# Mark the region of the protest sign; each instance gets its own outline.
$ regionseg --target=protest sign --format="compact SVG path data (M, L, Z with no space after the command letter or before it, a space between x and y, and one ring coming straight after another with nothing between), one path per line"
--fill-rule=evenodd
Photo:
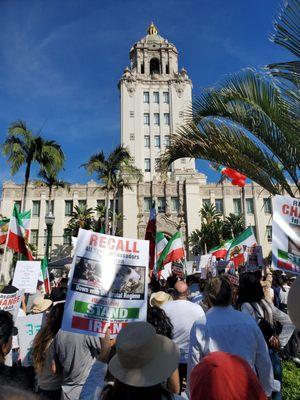
M272 236L272 265L274 269L279 269L297 274L300 274L300 200L286 196L275 196L273 203L273 213Z
M149 251L149 241L110 236L80 229L78 236L70 277L62 327L66 331L87 334L95 336L103 336L107 329L110 329L111 337L115 337L128 322L146 320L147 306L147 286Z
M253 271L258 270L263 268L263 259L262 246L251 246L253 247L244 246L244 253L245 261L246 271Z
M16 325L19 331L18 335L20 348L20 354L21 364L26 367L33 365L31 356L32 348L33 341L36 335L41 328L43 320L44 314L40 313L41 314L29 315L18 318Z
M40 275L41 271L41 261L17 261L13 280L12 285L20 289L24 289L25 293L31 294L36 293L38 279Z
M18 314L19 309L23 294L24 294L24 290L21 289L16 292L12 294L6 294L0 293L0 310L4 310L7 311L12 314L14 321L16 321Z
M205 255L200 255L199 263L198 265L197 272L201 272L201 279L206 279L207 275L207 271L208 273L211 269L212 263L212 254L203 254Z

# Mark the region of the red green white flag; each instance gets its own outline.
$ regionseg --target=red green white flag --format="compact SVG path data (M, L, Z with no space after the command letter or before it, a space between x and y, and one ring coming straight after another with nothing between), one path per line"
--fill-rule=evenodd
M225 259L227 254L227 252L230 247L233 240L229 240L213 248L208 252L217 258L216 259L222 258Z
M239 236L234 240L232 242L227 252L226 260L230 260L234 262L235 267L237 267L245 262L244 247L245 246L249 247L256 246L257 242L253 231L253 228L251 226L244 230L240 236Z
M158 261L163 250L164 250L168 243L168 241L165 237L163 233L164 232L156 232L156 239L155 258L155 263L154 268L155 272L158 272L157 265Z
M185 252L183 246L182 240L181 233L180 231L177 231L171 238L161 253L159 258L157 262L157 270L159 271L163 269L165 265L171 262L179 261L180 260L185 258Z
M22 254L30 261L34 260L34 259L30 251L26 245L26 241L28 234L29 225L26 217L24 222L16 206L14 206L13 214L10 220L9 226L9 230L7 243L7 247L16 252ZM29 220L30 218L30 210L29 213Z
M46 256L45 256L42 261L41 264L41 268L44 285L46 294L50 294L51 292L51 288L49 276L48 265L48 260Z

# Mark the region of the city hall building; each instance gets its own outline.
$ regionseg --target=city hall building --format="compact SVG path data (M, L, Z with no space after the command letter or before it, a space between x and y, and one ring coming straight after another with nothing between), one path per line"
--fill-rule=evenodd
M184 158L175 161L169 170L167 180L163 182L157 170L157 164L161 154L169 144L171 136L182 123L185 111L192 101L192 82L185 69L178 66L178 51L175 45L159 35L156 27L151 23L146 36L133 45L130 51L130 66L126 67L119 83L121 107L120 142L129 148L135 165L143 171L143 180L139 182L132 180L132 190L123 189L118 192L118 212L122 213L121 229L124 237L144 238L151 205L154 200L157 206L157 229L170 236L180 229L185 240L196 229L200 229L201 223L199 212L204 203L214 204L219 212L226 216L230 213L240 214L242 209L241 193L239 188L226 181L222 184L208 183L205 175L195 169L195 159ZM73 183L69 189L54 189L52 197L55 219L51 247L51 259L56 259L69 255L71 251L71 238L68 224L74 205L83 205L94 208L99 204L104 203L104 191L96 190L99 184L92 180L84 184ZM265 256L269 254L272 231L272 208L269 193L256 184L252 183L245 186L246 200L246 214L247 224L254 227L257 240L263 247ZM46 234L45 218L48 208L48 189L44 187L37 187L30 182L25 208L32 210L30 242L36 246L38 258L45 254ZM23 186L8 180L3 185L0 214L9 217L12 213L14 202L21 206ZM193 258L187 249L188 258Z

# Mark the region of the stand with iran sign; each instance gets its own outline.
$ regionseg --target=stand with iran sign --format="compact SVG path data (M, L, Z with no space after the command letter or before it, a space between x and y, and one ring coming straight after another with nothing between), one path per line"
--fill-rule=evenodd
M149 241L110 236L80 229L78 236L74 257L70 274L69 285L62 326L62 330L78 333L87 334L95 336L103 336L107 329L110 329L111 337L115 337L128 322L146 320L147 308L147 285L149 254Z
M285 196L275 196L273 203L273 213L272 236L272 264L274 269L279 269L297 274L300 274L300 200Z

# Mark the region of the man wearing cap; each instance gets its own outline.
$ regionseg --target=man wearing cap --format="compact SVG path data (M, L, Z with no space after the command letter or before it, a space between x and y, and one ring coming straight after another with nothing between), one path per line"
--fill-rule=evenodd
M174 287L175 291L173 297L175 301L169 301L163 304L161 307L170 319L173 326L173 339L180 349L180 357L179 370L181 386L182 389L182 381L186 376L189 347L190 337L190 331L195 321L201 320L201 321L205 322L205 314L201 306L195 303L188 301L188 297L189 293L187 284L183 281L178 281Z
M193 368L209 353L218 351L222 351L239 356L246 360L254 371L258 374L260 382L267 396L271 396L272 392L280 390L280 382L274 380L273 370L266 342L258 325L252 317L239 311L234 310L230 304L232 295L230 281L223 276L214 278L207 284L204 295L206 303L211 307L206 314L206 321L198 321L192 326L190 337L190 344L188 364L188 379Z

